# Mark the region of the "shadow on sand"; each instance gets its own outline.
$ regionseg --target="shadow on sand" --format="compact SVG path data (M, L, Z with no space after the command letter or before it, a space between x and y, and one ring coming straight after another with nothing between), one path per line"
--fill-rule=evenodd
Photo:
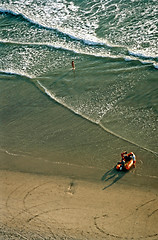
M116 167L113 168L108 171L102 176L101 180L107 183L107 185L102 189L104 190L110 187L118 181L123 177L124 177L124 175L128 172L124 171L118 171L117 172Z

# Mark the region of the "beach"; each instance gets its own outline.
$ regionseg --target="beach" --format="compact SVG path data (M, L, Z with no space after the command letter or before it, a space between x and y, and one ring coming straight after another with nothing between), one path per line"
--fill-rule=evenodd
M133 1L111 0L80 1L76 0L39 0L17 1L0 1L0 153L0 240L65 240L91 240L118 239L137 240L141 239L156 240L158 236L158 197L158 151L157 140L158 100L157 75L158 67L157 44L157 16L154 0ZM121 155L123 151L132 152L136 155L136 168L132 168L128 171L116 171L116 165L121 159Z
M117 161L114 157L108 158L108 148L104 147L109 145L109 152L115 142L119 141L120 146L125 146L134 149L134 146L109 134L105 138L105 132L95 124L89 122L72 113L68 110L55 103L51 102L52 107L54 104L55 119L51 121L52 126L56 125L56 130L58 134L51 143L51 149L46 155L45 146L37 152L34 150L39 146L34 144L35 149L32 150L32 154L23 149L25 146L21 145L20 151L15 151L1 149L0 169L0 204L1 208L0 227L0 239L8 240L13 239L27 239L31 240L36 239L53 239L82 240L86 239L90 240L113 239L157 239L157 229L158 217L157 204L158 200L157 195L157 176L150 175L143 163L142 164L143 157L147 155L146 151L138 149L135 145L135 148L138 156L136 169L132 169L128 172L118 172L115 168ZM71 118L66 127L63 123L63 117L57 117L57 113L61 114L60 108L66 119ZM21 127L18 123L16 131ZM150 153L149 156L154 158L155 156ZM56 124L56 117L58 120L58 125ZM95 159L99 159L96 164ZM37 117L39 120L44 118ZM99 143L104 142L103 146ZM151 174L155 173L152 169ZM69 129L73 129L72 133ZM91 140L89 143L89 136Z
M0 200L1 210L1 231L0 235L1 239L157 239L157 225L158 221L157 202L157 190L148 189L141 189L137 187L131 187L122 183L122 181L111 188L104 190L104 183L89 182L75 179L49 176L43 176L16 172L0 171L1 181L1 196Z
M34 105L24 104L28 101L27 94L23 94L21 98L14 94L7 95L8 89L14 87L14 91L22 83L11 81L7 87L2 81L3 93L3 99L0 100L5 110L2 115L5 120L1 129L0 186L0 239L6 240L15 239L27 239L31 240L36 239L53 239L82 240L87 239L91 240L110 239L149 239L156 240L158 232L157 189L158 178L157 175L157 168L151 168L150 164L157 161L156 155L111 134L96 124L88 121L57 103L39 92L25 81L23 89L28 88L26 92L31 92L34 97ZM115 166L120 157L120 152L125 149L129 150L132 149L137 155L137 160L136 169L132 169L128 172L117 172ZM32 112L36 117L35 126L30 125L32 116ZM27 121L23 121L23 117L15 118L19 114L25 118L27 115ZM45 109L50 113L45 115ZM11 111L15 105L15 112ZM42 132L40 138L36 137ZM50 130L44 134L47 129ZM146 159L150 159L149 163Z
M96 124L92 123L60 105L43 95L25 81L24 85L28 87L28 92L33 91L32 96L37 97L38 101L34 99L34 104L30 107L21 103L27 101L27 95L23 94L23 99L19 100L19 96L15 97L11 94L4 98L3 105L5 120L1 129L0 186L0 239L6 240L15 239L27 239L31 240L36 239L60 239L74 240L95 239L148 239L157 240L157 233L158 213L157 208L157 187L158 181L157 172L157 168L152 168L150 163L157 163L157 159L156 155L111 134ZM120 160L120 152L125 149L132 150L137 154L137 160L136 169L132 169L128 172L117 172L115 168L117 161ZM3 89L3 97L8 91L8 87L11 88L14 83L14 90L20 83L10 82L9 86ZM17 119L14 112L10 110L16 105L16 115L27 116L27 121L23 121L23 117ZM36 116L35 126L30 125L32 114ZM46 109L49 114L45 115L45 109L44 104L48 107ZM46 134L42 134L47 130Z
M158 181L153 169L148 170L145 164L145 157L150 155L151 161L156 161L155 155L148 153L144 150L132 145L124 140L120 140L108 133L106 135L103 129L66 109L54 102L51 102L52 112L55 119L51 118L51 125L56 127L51 130L50 135L55 134L50 147L47 143L47 148L48 152L45 151L45 145L41 146L42 138L39 143L34 142L34 148L28 152L28 147L31 149L30 145L20 144L20 141L16 151L11 149L1 149L0 166L1 166L0 175L0 204L1 208L0 227L0 239L8 240L13 239L27 239L31 240L36 239L65 239L70 240L99 239L148 239L157 240L157 233L158 213L157 208L157 185ZM119 152L124 145L127 149L133 148L138 154L136 169L132 169L128 172L118 172L115 168L117 161L114 156L117 155L120 160ZM120 143L120 148L113 153L113 144ZM18 133L22 127L17 121L16 132ZM72 120L67 122L67 125L62 123L64 118ZM27 123L26 133L32 132L28 131L29 126ZM39 120L43 121L43 118L37 116ZM17 143L13 141L14 149ZM7 140L7 131L4 132ZM9 138L14 133L10 133ZM36 110L34 106L34 115Z

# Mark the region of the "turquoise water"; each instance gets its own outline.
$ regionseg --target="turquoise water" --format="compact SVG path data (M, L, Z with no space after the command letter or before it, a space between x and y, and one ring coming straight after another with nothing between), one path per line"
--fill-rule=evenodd
M153 0L141 1L106 0L84 1L52 0L26 1L4 1L0 0L0 58L1 110L1 149L14 154L21 152L52 159L52 154L56 154L56 159L78 164L104 167L103 155L114 163L122 150L137 151L137 155L141 158L141 151L145 152L140 162L150 165L150 161L157 165L157 112L157 98L158 94L157 83L158 78L157 31L158 22L157 15L157 2ZM94 134L87 130L81 133L77 128L82 129L83 120L96 124L96 129ZM75 61L76 70L72 72L71 65L71 60ZM54 105L53 99L60 104ZM64 113L67 108L72 112ZM81 155L82 159L77 157L75 155ZM76 152L70 157L72 151ZM76 119L81 115L82 119ZM155 169L151 174L155 175ZM87 146L87 142L92 144Z

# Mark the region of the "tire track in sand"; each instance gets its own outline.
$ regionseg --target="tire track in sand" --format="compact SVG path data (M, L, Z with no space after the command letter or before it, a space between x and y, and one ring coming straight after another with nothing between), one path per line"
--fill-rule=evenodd
M95 216L94 219L94 225L95 227L100 233L115 239L125 239L129 240L134 239L153 239L155 240L158 235L157 228L158 230L158 226L156 226L155 226L155 232L152 233L148 232L149 227L147 228L148 224L150 227L150 217L151 217L158 212L157 204L157 198L153 198L153 199L147 201L141 204L137 207L129 214L122 218L119 217L114 221L112 223L115 227L116 224L116 229L113 230L113 233L107 230L111 228L110 227L111 222L109 221L108 217L110 217L107 213L102 215L103 216ZM118 227L118 226L124 228L124 222L126 221L131 224L126 228L130 230L134 229L130 235L130 231L122 232L122 236L121 237L121 232ZM143 222L140 221L141 217L143 217ZM157 224L158 225L158 221L156 221L155 220L155 225ZM143 231L145 227L145 232L143 236ZM134 233L136 233L138 234L134 234ZM158 220L158 216L157 219Z

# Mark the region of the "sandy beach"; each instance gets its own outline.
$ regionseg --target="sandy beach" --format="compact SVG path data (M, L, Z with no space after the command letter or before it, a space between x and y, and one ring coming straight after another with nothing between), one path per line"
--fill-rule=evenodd
M45 127L50 131L39 140L32 131L33 127L25 122L25 129L26 134L21 135L21 128L18 119L13 129L10 118L8 125L4 120L4 125L6 130L2 129L3 142L1 150L0 167L0 240L42 240L40 239L49 240L87 240L120 239L143 239L156 240L158 236L158 213L157 182L156 167L151 169L151 162L156 164L156 156L115 137L104 131L100 127L85 120L56 104L48 101L47 112L49 107L52 116L45 115L42 107L40 112L42 115L36 115L38 122L39 128L36 127L36 134L40 134L43 124L42 120L46 118ZM137 153L137 167L129 172L117 172L114 167L120 156L121 149L126 149L131 149ZM44 142L44 136L48 135L49 136ZM20 111L26 111L20 107ZM35 114L37 108L33 108Z
M22 105L18 105L18 99L23 100L20 97L16 98L6 93L4 87L6 110L2 105L4 121L1 127L1 137L0 176L0 240L36 240L57 240L87 240L120 239L143 239L156 240L158 236L158 209L157 188L158 184L157 177L157 159L156 155L146 151L141 148L115 136L105 131L99 126L88 121L71 112L47 98L30 85L24 82L24 87L28 86L28 92L33 91L31 95L35 98L37 93L36 106L30 108ZM132 169L128 173L118 172L114 169L116 163L120 158L121 150L134 151L137 156L137 165L136 169ZM13 103L18 108L12 112L11 107ZM15 83L13 81L8 88L15 87ZM24 121L22 117L17 118L17 114L24 115ZM24 101L28 100L27 96L23 95ZM32 119L32 114L36 117Z
M110 187L105 189L105 181L96 182L79 180L71 178L48 176L24 173L5 171L0 171L0 176L1 180L0 187L0 204L1 210L0 224L1 226L0 239L60 239L150 239L157 239L158 233L158 207L157 191L154 189L142 189L135 187L130 187L124 184L122 180Z
M158 69L157 42L157 16L154 1L146 0L139 1L105 0L84 1L64 0L27 0L0 1L0 151L0 240L113 240L118 239L125 240L158 240L158 148L157 139L158 133L157 124L158 108L157 73ZM124 151L133 152L136 156L136 167L127 171L116 171L116 165Z

